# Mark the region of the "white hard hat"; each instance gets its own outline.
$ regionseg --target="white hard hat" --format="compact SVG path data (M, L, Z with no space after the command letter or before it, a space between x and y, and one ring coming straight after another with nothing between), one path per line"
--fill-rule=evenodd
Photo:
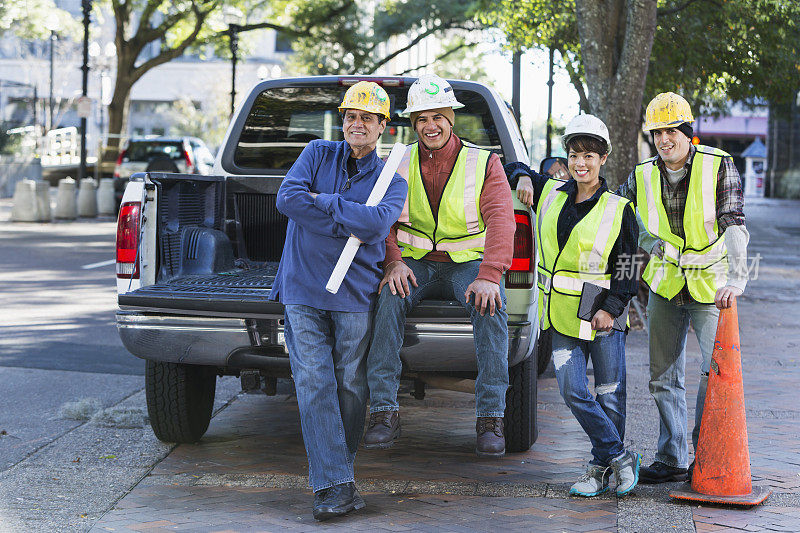
M565 152L568 152L567 142L573 137L583 135L593 137L607 142L607 154L611 153L612 147L607 126L600 119L593 115L589 114L581 114L574 117L567 126L561 140Z
M405 117L409 116L413 112L418 112L442 108L447 108L458 109L465 106L457 101L451 86L445 79L433 74L428 74L422 76L413 83L409 89L406 109L399 115Z

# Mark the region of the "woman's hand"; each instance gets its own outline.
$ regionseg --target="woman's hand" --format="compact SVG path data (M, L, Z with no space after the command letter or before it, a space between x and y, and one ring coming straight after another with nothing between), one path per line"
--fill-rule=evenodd
M532 182L530 177L526 175L519 176L519 178L516 190L518 199L524 204L530 207L533 202L533 189Z
M591 321L591 326L593 330L606 332L611 330L613 325L614 317L609 313L601 309L596 312Z

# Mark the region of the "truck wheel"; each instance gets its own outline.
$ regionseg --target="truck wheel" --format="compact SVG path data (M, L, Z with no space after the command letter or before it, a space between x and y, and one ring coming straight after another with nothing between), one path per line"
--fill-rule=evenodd
M552 352L552 341L551 330L550 328L544 331L540 331L538 340L537 349L538 375L541 376L545 371L550 363Z
M199 441L206 431L211 418L216 386L216 374L210 367L170 363L147 360L145 377L146 385L146 398L150 423L156 437L161 441L173 443L193 443Z
M537 382L534 370L536 362L532 357L509 369L509 387L506 397L506 407L504 421L506 441L506 451L511 452L523 452L529 449L538 437L537 416Z

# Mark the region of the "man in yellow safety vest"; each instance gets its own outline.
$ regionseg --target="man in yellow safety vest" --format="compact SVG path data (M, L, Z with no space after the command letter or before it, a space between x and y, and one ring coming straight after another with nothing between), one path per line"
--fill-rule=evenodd
M384 278L381 282L371 345L367 360L367 373L370 392L370 421L363 440L366 448L389 448L400 433L399 410L397 394L402 366L399 353L402 346L406 313L427 296L445 294L458 300L469 311L474 330L478 372L476 383L477 451L479 456L499 457L505 453L503 420L508 382L508 335L505 299L501 276L511 265L515 225L510 187L498 157L486 150L467 145L453 133L454 110L462 107L448 81L434 75L425 75L409 87L407 106L403 114L408 116L420 141L410 146L397 172L408 179L409 191L403 212L387 238Z
M650 390L660 413L660 434L654 463L639 470L642 484L684 480L692 474L688 458L687 413L684 382L686 343L690 321L694 328L703 355L692 441L697 444L719 311L731 305L732 300L743 292L747 279L747 246L749 235L745 227L741 181L730 155L716 148L692 144L694 119L688 102L682 96L670 92L657 95L647 106L644 130L651 132L658 155L638 164L618 192L636 204L640 228L639 246L652 254L642 276L650 289L647 309L650 359Z

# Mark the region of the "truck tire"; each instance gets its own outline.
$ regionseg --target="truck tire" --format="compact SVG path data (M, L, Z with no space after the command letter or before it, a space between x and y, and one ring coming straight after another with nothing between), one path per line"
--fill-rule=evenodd
M216 375L212 368L201 366L170 363L147 360L145 377L146 385L146 398L150 423L156 437L163 442L176 443L193 443L199 441L208 428L212 413L216 384Z
M537 377L534 371L536 360L531 357L509 369L509 387L506 397L506 407L504 421L506 444L506 451L511 452L525 452L531 447L538 437L537 415Z
M537 372L540 377L545 372L550 362L552 353L552 341L551 330L549 327L548 329L539 333L537 348Z

